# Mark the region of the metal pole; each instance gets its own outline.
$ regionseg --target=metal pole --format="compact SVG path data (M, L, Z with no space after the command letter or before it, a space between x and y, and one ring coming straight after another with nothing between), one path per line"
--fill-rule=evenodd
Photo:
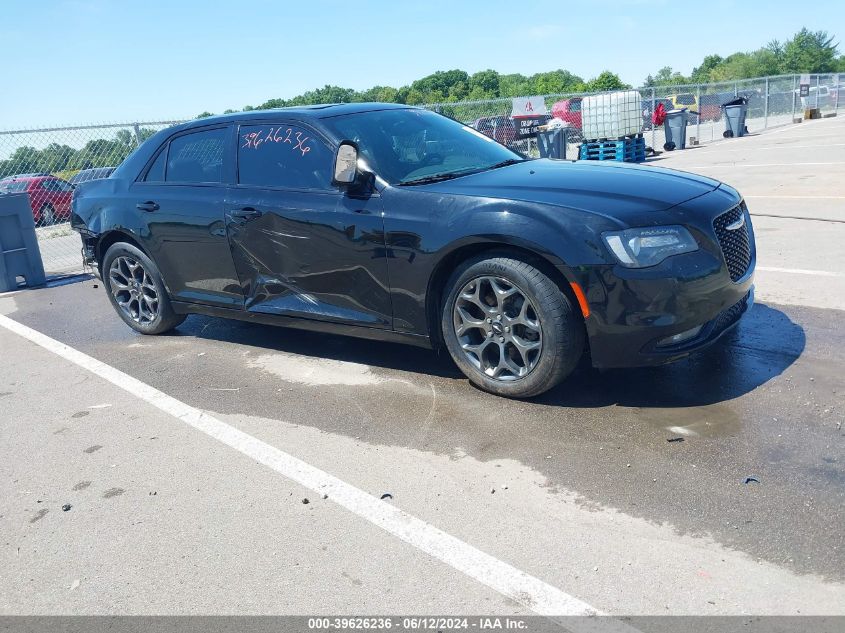
M738 97L738 82L735 82L735 97Z
M141 138L140 127L138 123L134 123L133 126L135 137L137 147L138 146L140 146L142 142Z
M764 114L764 129L767 129L768 125L768 120L769 98L769 79L770 78L766 77L765 86L765 91Z
M839 74L835 75L836 79L834 83L836 88L836 92L834 108L834 114L838 114L839 101L839 97L842 89L841 86L841 78Z
M651 136L651 146L654 151L655 149L655 125L653 116L655 111L656 104L655 93L655 89L653 86L651 89L651 111L652 115Z
M792 123L796 122L795 121L795 109L796 87L796 81L797 75L793 75L793 88L791 93L792 95Z
M697 87L697 105L699 113L697 117L696 138L697 144L701 143L700 131L701 127L701 115L702 111L701 94L701 87L700 83Z
M815 108L818 109L819 107L819 93L820 79L820 75L817 75L816 93L815 102Z

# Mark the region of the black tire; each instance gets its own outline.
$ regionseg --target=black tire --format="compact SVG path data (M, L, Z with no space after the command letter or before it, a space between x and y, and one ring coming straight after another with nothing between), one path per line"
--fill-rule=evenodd
M723 134L723 137L726 138L732 138L734 135L732 131L730 130L725 130Z
M527 262L503 253L482 255L464 262L453 273L444 290L441 314L441 329L446 346L456 364L472 383L489 393L512 398L528 398L542 393L556 386L568 376L577 365L584 351L585 333L583 321L564 292L541 270ZM511 299L496 300L499 309L488 305L493 323L480 311L472 316L482 315L481 321L489 325L467 325L455 309L460 298L462 308L475 308L481 289L468 301L468 293L460 294L477 283L480 287L490 279L496 280L497 288L514 289L515 304L510 307L505 303ZM510 355L506 362L525 370L525 374L498 377L483 368L486 351L490 344L498 365L503 365L502 354ZM529 356L519 352L515 340L524 345L528 336L532 345L539 344L532 361L528 363ZM533 314L534 332L516 322L523 317L522 307L527 303L526 315ZM458 320L470 331L459 339ZM467 346L483 348L480 355L467 351ZM495 331L496 309L501 319ZM512 357L518 354L518 360L526 361L521 366ZM510 334L501 334L505 328Z
M663 147L665 151L672 151L676 148L676 144L673 142L666 142Z
M49 226L55 224L56 219L55 214L55 210L52 205L48 204L43 205L40 210L40 221L39 226Z
M123 242L118 242L109 247L102 261L102 279L109 298L115 310L124 322L137 332L148 335L156 335L170 331L182 323L187 316L175 313L159 270L153 261L142 251L134 245ZM139 266L133 269L126 266L132 261ZM128 282L124 291L124 281ZM119 298L126 301L122 305ZM153 302L148 298L155 296Z

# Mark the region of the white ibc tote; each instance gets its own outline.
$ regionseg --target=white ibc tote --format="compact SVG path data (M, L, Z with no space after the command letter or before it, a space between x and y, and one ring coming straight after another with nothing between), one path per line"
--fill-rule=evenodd
M627 135L640 133L643 121L641 97L639 91L631 90L602 94L586 97L582 101L582 120L583 136L586 140L607 139L614 139Z

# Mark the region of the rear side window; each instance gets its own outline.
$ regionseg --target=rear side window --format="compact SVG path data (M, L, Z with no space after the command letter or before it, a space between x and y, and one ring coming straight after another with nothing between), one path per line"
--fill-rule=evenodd
M177 137L170 142L165 175L165 181L169 182L192 183L222 183L223 163L228 129L221 128L187 134Z
M325 143L311 131L303 127L283 124L240 126L238 140L238 183L247 185L304 189L332 190L331 173L333 154Z

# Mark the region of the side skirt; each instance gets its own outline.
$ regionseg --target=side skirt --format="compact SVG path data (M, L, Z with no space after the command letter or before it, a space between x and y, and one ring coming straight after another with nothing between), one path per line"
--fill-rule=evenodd
M310 319L291 317L183 302L172 301L172 307L177 314L199 314L203 315L283 327L307 330L374 340L412 345L432 350L431 342L428 336L405 333L382 329L328 322Z

